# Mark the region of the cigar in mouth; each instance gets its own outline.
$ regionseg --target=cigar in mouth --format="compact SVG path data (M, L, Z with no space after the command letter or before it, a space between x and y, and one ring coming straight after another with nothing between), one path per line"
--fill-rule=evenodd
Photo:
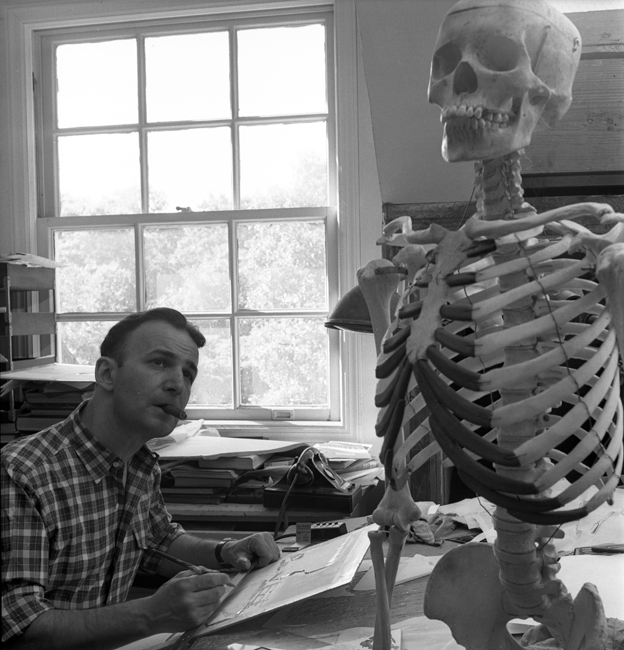
M184 420L188 417L185 411L173 405L165 405L161 407L166 413L175 417L179 419Z

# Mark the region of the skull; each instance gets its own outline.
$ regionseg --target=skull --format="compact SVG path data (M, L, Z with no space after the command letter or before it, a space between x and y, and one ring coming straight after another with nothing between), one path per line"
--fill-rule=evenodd
M508 154L529 145L534 130L540 120L551 126L564 115L572 101L571 90L581 51L581 37L573 23L543 0L460 0L449 12L441 25L431 66L428 100L442 108L441 120L444 125L442 155L448 162L488 159Z

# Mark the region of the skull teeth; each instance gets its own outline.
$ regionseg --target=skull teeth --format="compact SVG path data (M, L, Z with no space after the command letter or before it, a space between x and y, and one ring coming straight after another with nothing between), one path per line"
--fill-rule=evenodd
M476 107L462 105L445 108L441 114L440 121L444 123L454 118L465 118L467 128L478 129L507 128L510 120L510 114L508 113L494 111L480 106Z

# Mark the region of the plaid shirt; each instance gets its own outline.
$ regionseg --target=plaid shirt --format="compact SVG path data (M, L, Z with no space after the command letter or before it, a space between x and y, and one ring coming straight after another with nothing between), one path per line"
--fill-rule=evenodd
M2 642L22 633L33 620L49 609L86 609L125 601L138 567L154 573L160 560L142 552L149 546L166 550L172 541L184 532L178 525L172 524L159 490L160 478L157 456L143 446L129 461L124 488L124 465L121 459L97 441L81 422L79 413L84 403L64 421L37 434L20 439L5 446L2 451L1 476L2 511Z

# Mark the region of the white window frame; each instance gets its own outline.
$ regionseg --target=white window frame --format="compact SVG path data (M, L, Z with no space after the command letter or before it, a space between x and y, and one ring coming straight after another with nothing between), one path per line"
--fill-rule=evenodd
M360 256L359 198L357 71L355 0L269 0L261 3L244 0L224 1L187 0L172 7L168 0L152 0L148 9L138 0L118 4L110 1L104 9L101 2L89 0L84 2L38 6L14 6L7 9L5 31L7 41L8 69L17 72L8 76L10 134L9 151L12 162L10 206L12 206L16 242L24 243L22 248L49 257L49 231L45 218L37 218L38 205L37 186L35 109L32 88L38 31L49 29L116 22L206 16L235 11L253 11L270 7L279 10L333 5L335 33L336 116L337 154L340 161L338 179L339 202L336 223L338 245L337 258L328 261L338 269L339 287L330 297L330 310L336 301L353 283ZM288 439L305 437L306 441L337 439L359 440L362 426L359 410L361 383L358 379L358 370L361 366L361 347L355 337L332 333L339 341L341 364L340 392L341 416L330 422L209 421L228 435L262 435L277 439Z

